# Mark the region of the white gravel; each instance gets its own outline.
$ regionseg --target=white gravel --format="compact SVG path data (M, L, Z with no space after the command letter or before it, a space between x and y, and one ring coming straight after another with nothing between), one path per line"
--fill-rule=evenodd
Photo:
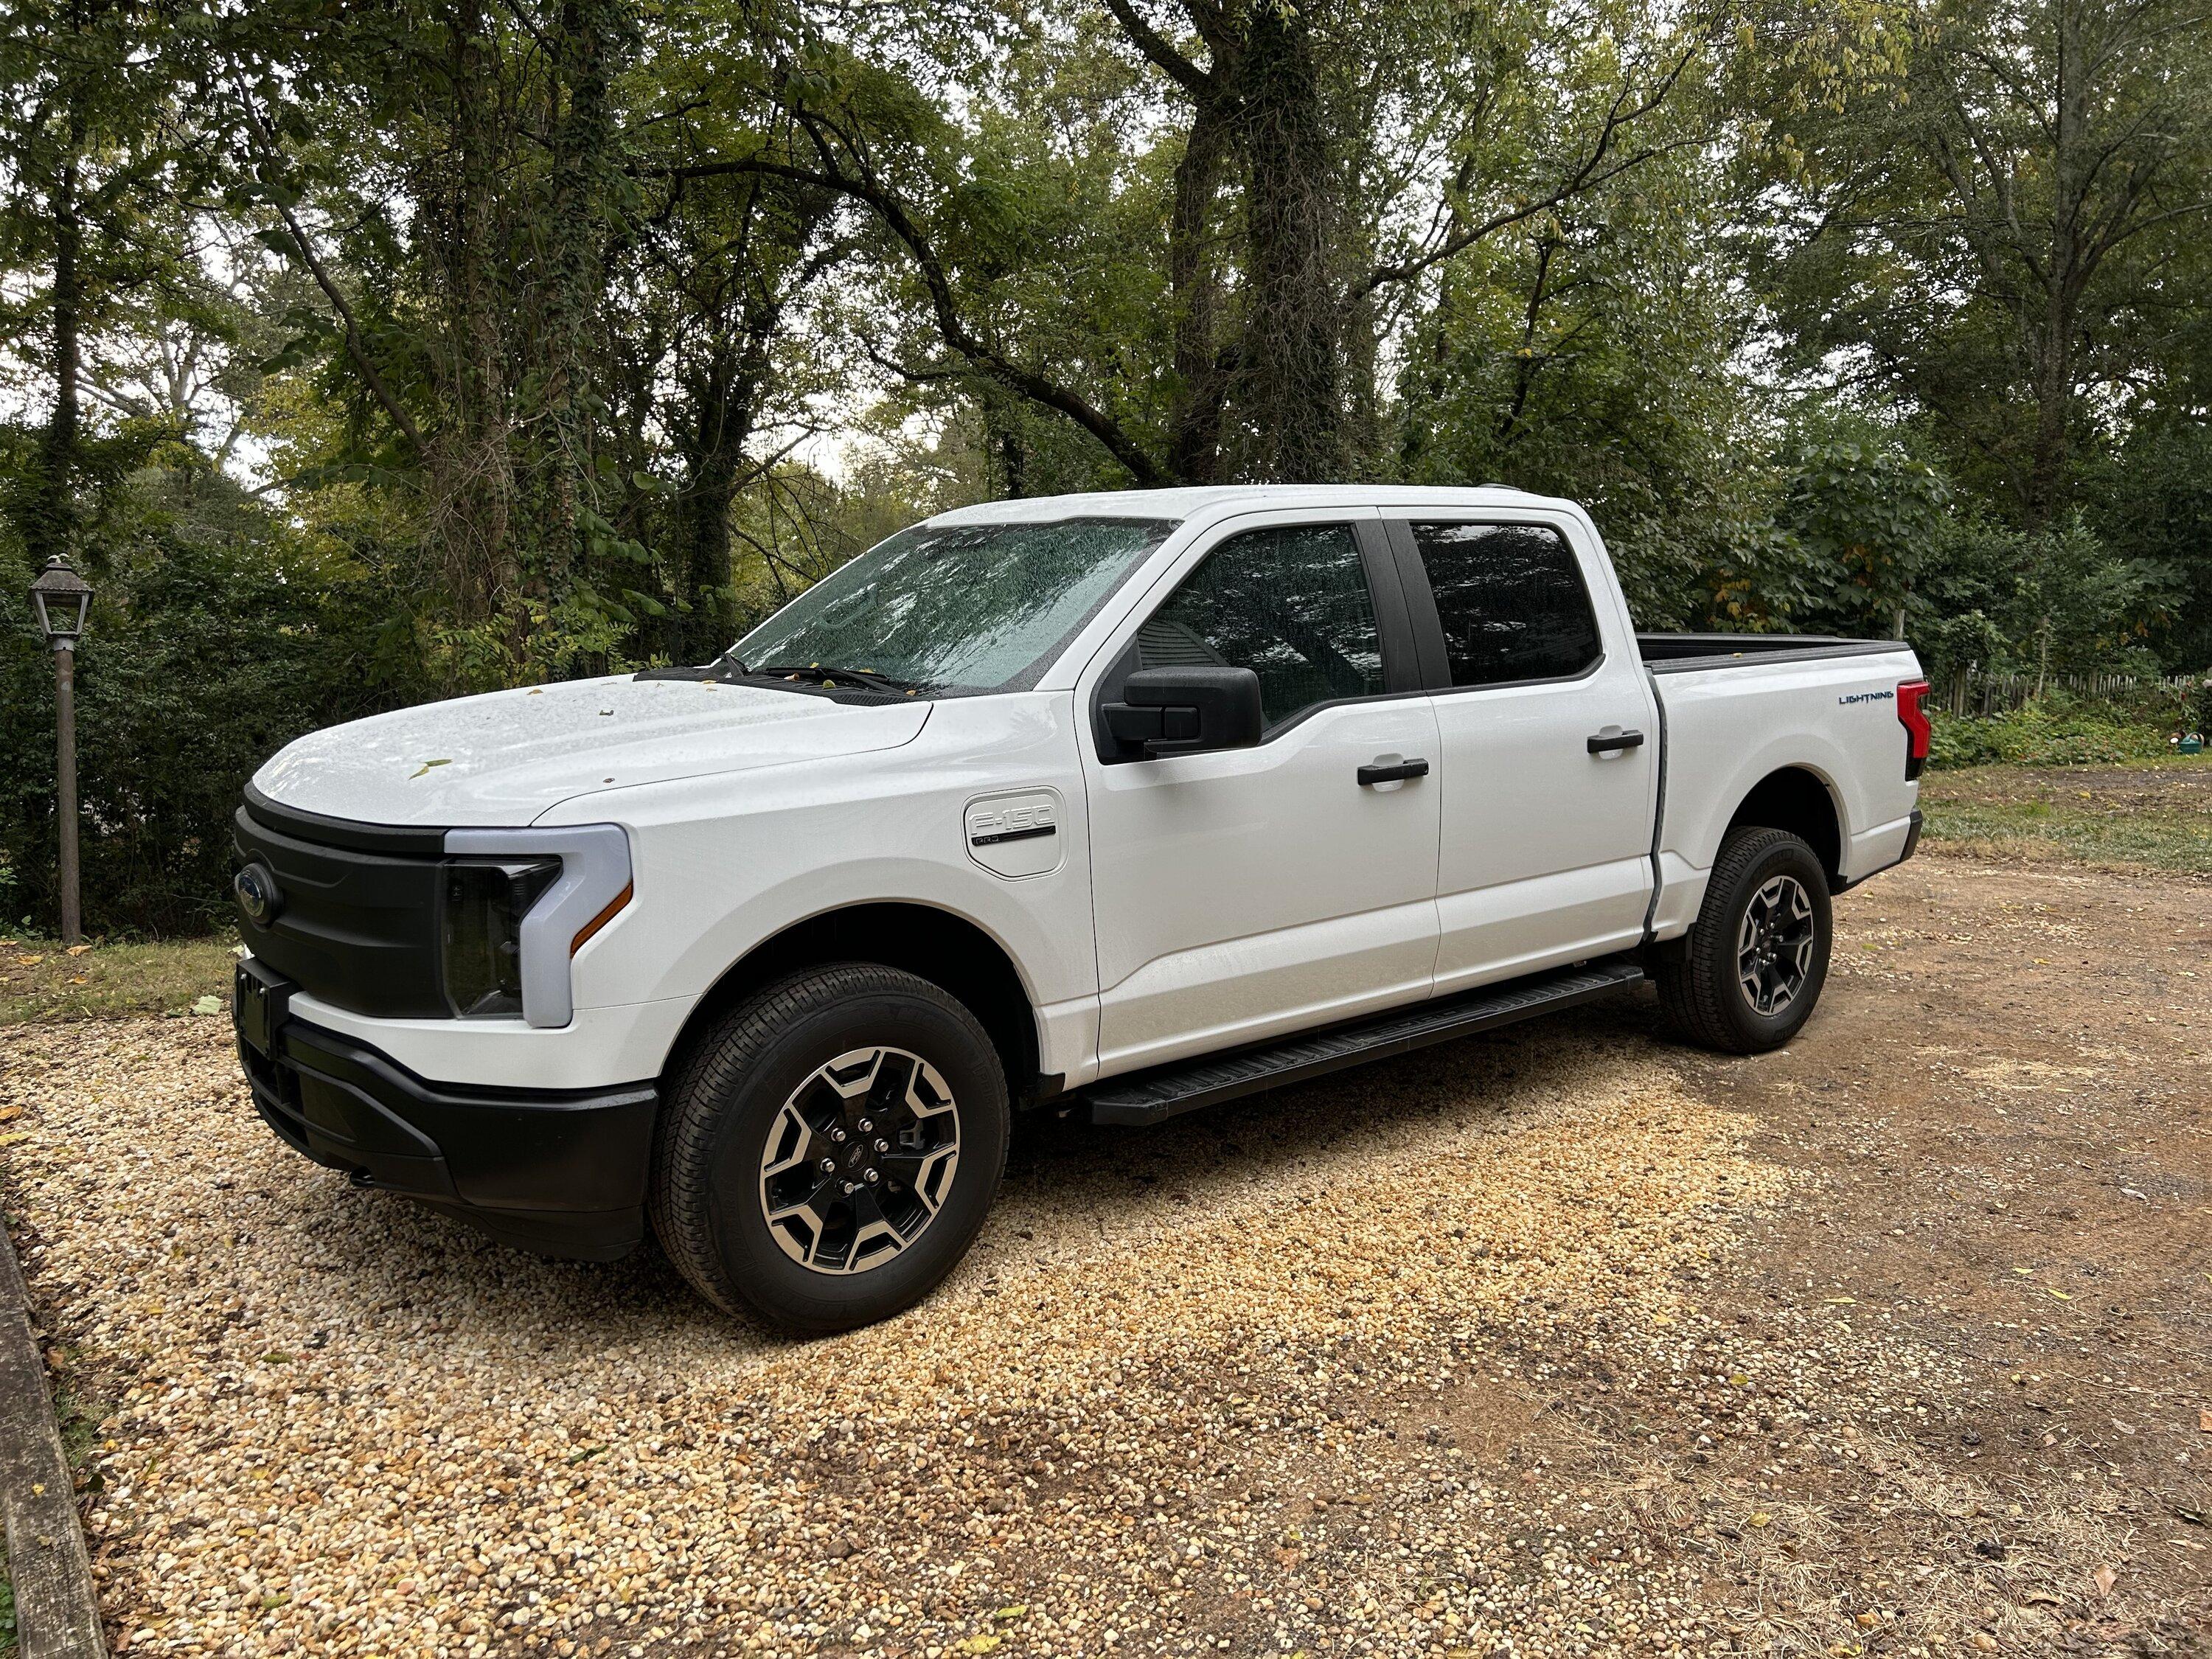
M218 1020L24 1028L0 1033L0 1113L10 1217L71 1387L106 1411L87 1510L111 1632L126 1651L185 1655L957 1655L1807 1653L1931 1652L1938 1580L1853 1603L1815 1581L1823 1515L1765 1498L1761 1457L1917 1474L1900 1435L1960 1381L1934 1356L1885 1338L1886 1316L1809 1291L1759 1340L1701 1303L1747 1218L1811 1196L1803 1182L1743 1153L1746 1121L1692 1097L1648 1043L1597 1012L1286 1091L1152 1132L1024 1127L999 1210L963 1271L924 1307L885 1326L823 1342L790 1343L714 1316L651 1255L607 1268L538 1261L298 1160L253 1119ZM2027 1638L2036 1611L1990 1608L1987 1626ZM1983 1495L1955 1486L1927 1502L1971 1516ZM1831 1425L1840 1389L1864 1428ZM1986 1638L1944 1613L1954 1647Z
M1776 1191L1778 1177L1735 1154L1731 1121L1685 1097L1662 1068L1581 1039L1468 1046L1146 1136L1044 1127L1021 1137L1002 1206L963 1271L924 1308L884 1328L796 1345L715 1318L650 1256L608 1268L539 1262L302 1163L252 1118L220 1024L210 1020L21 1029L4 1036L10 1177L33 1279L87 1388L109 1390L91 1534L118 1644L160 1653L1174 1652L1488 1650L1509 1626L1565 1645L1579 1628L1664 1650L1708 1645L1713 1620L1681 1571L1656 1568L1633 1535L1575 1539L1573 1492L1560 1492L1561 1532L1526 1531L1529 1476L1505 1493L1465 1426L1522 1401L1564 1328L1589 1318L1662 1332L1685 1315L1674 1273L1726 1244L1723 1210Z

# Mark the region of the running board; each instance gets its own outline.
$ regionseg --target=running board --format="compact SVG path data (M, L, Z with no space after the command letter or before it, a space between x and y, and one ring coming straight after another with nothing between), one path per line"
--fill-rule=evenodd
M1644 970L1632 958L1609 957L1588 964L1540 974L1269 1045L1174 1064L1109 1080L1084 1091L1091 1123L1141 1127L1215 1103L1507 1024L1601 998L1643 981Z

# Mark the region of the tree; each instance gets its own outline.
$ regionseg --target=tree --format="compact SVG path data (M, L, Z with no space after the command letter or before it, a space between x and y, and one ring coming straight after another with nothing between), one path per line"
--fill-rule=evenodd
M2212 31L2194 0L1917 0L1893 7L1793 9L1777 21L1784 93L1771 151L1786 161L1786 187L1770 208L1774 287L1800 362L1847 353L1850 379L1936 416L1967 476L1985 476L2028 527L2051 525L2072 499L2072 459L2154 356L2172 298L2163 288L2175 250L2201 235L2212 200Z
M34 462L11 492L10 509L25 544L61 553L78 550L85 507L80 493L98 465L84 420L88 358L132 301L188 283L191 276L173 204L191 190L195 168L172 95L176 64L165 54L165 15L133 0L27 0L0 20L0 82L11 94L0 103L0 268L23 276L0 303L10 337L31 342L46 417Z
M1589 12L1537 7L1519 29L1458 44L1450 16L1376 5L1316 12L1267 0L1185 3L1180 35L1125 0L1108 8L1123 46L1158 82L1104 89L1082 117L1101 136L1116 130L1112 111L1170 99L1189 108L1179 141L1065 153L1027 141L1019 107L1048 106L1099 82L1097 17L1080 9L1034 40L1008 40L1001 64L961 66L967 121L949 120L908 72L872 59L867 42L801 31L779 85L814 153L799 160L752 153L694 162L680 177L755 172L832 190L866 211L915 283L910 302L940 355L890 365L905 379L963 393L986 387L1073 421L1137 483L1340 477L1372 463L1352 454L1346 434L1379 400L1379 350L1425 283L1488 238L1606 188L1697 137L1646 131L1716 48L1718 16L1627 4L1603 12L1594 43ZM1010 194L1034 199L1007 175L1013 156L1032 157L1073 192L1108 184L1115 204L1104 216L1142 237L1091 254L1077 270L1115 276L1111 292L1068 287L1064 239L1004 214ZM1530 87L1460 86L1471 76L1532 79L1530 52L1555 54L1576 71L1567 122ZM1413 118L1423 130L1412 168L1373 166L1382 128ZM1031 285L1098 310L1059 317L1010 301ZM1399 34L1444 57L1366 59L1377 32ZM1167 325L1127 328L1131 294L1159 295ZM1384 228L1425 197L1427 228L1407 240ZM1508 106L1521 125L1494 132L1485 118ZM1449 118L1423 108L1449 84Z

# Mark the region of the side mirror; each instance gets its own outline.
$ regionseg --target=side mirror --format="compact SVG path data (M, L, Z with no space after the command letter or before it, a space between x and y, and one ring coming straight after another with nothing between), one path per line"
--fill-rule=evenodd
M1257 745L1262 728L1260 684L1254 671L1243 667L1179 666L1139 671L1127 676L1121 687L1122 701L1105 702L1100 709L1107 731L1119 748L1118 759L1137 759Z

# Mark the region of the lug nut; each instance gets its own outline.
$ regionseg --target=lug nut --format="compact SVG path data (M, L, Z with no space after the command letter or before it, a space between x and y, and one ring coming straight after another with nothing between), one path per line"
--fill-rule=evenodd
M830 1133L830 1138L835 1144L843 1144L848 1138L847 1132L842 1127L834 1127Z
M877 1184L880 1179L879 1172L872 1167L865 1172L865 1180L870 1185Z
M853 1193L857 1189L857 1183L851 1181L846 1181L842 1183L843 1194L849 1194Z
M832 1158L824 1158L820 1163L819 1167L823 1173L834 1173L837 1167L836 1161Z
M887 1152L890 1148L890 1143L885 1139L879 1138L874 1141L873 1146L875 1151L879 1154Z

